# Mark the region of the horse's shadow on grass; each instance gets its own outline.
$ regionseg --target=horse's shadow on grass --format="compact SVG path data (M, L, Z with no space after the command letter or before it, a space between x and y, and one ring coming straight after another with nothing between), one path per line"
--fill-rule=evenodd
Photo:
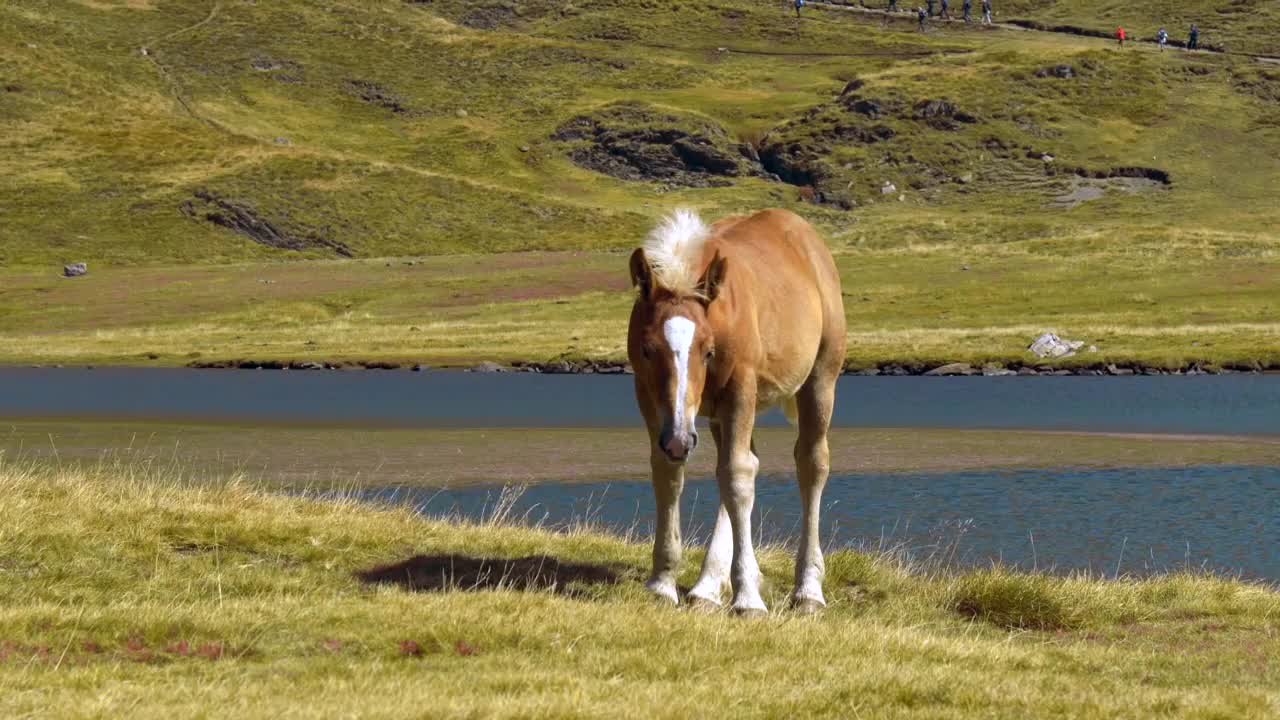
M574 597L586 595L589 588L617 584L624 579L624 572L606 565L567 562L547 555L512 558L479 558L456 554L418 555L401 562L376 567L355 573L358 580L371 585L395 585L410 591L423 592L474 591L490 590L547 591L564 596Z

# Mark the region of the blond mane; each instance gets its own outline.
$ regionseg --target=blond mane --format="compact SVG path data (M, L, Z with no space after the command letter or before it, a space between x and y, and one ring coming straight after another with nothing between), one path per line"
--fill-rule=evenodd
M678 294L696 294L704 243L710 235L710 229L693 210L678 209L662 220L650 233L643 246L644 254L652 270L654 285Z

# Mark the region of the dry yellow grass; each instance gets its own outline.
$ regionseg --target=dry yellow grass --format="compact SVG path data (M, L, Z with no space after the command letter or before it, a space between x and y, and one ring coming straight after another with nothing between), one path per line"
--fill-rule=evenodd
M265 494L241 482L207 484L169 468L108 465L86 468L0 464L0 492L8 500L0 540L0 708L4 716L165 717L231 713L243 717L689 717L716 708L744 718L763 717L1272 717L1279 710L1280 596L1272 589L1202 576L1177 575L1147 580L1057 578L1000 571L926 572L891 557L836 552L828 560L828 613L812 620L779 610L759 622L655 607L640 586L648 548L584 530L554 534L498 524L462 525L415 518L410 512ZM580 585L577 598L511 589L417 593L361 585L353 573L415 552L504 558L538 554L615 569L618 585ZM785 596L790 567L785 553L768 549L762 558L775 608Z

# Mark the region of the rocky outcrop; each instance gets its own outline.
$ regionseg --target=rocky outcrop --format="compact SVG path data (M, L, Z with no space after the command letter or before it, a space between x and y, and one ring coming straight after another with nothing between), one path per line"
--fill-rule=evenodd
M754 149L748 145L733 141L719 125L704 118L661 111L640 103L619 103L592 114L575 117L559 127L552 136L553 140L572 145L568 156L579 166L624 180L637 181L660 181L687 187L727 186L727 178L763 174Z
M253 207L245 203L228 199L206 189L195 191L193 199L184 202L179 209L185 215L195 220L208 222L214 225L231 230L255 242L272 248L303 251L308 250L327 250L343 257L353 257L353 252L345 243L328 237L327 232L312 229L300 230L279 225L267 219Z

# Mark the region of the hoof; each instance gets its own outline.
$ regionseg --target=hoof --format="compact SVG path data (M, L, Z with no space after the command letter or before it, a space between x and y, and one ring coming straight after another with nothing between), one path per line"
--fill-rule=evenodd
M722 608L722 604L719 601L699 596L689 595L686 599L690 611L706 614L711 614L719 612Z
M646 588L652 595L656 604L665 607L675 607L679 605L678 594L674 587L651 582L646 584Z
M768 617L768 610L763 608L745 607L741 608L735 607L731 610L736 617L747 619L756 619Z
M811 616L820 614L825 610L826 606L824 602L811 598L793 598L791 605L794 612L800 615Z

